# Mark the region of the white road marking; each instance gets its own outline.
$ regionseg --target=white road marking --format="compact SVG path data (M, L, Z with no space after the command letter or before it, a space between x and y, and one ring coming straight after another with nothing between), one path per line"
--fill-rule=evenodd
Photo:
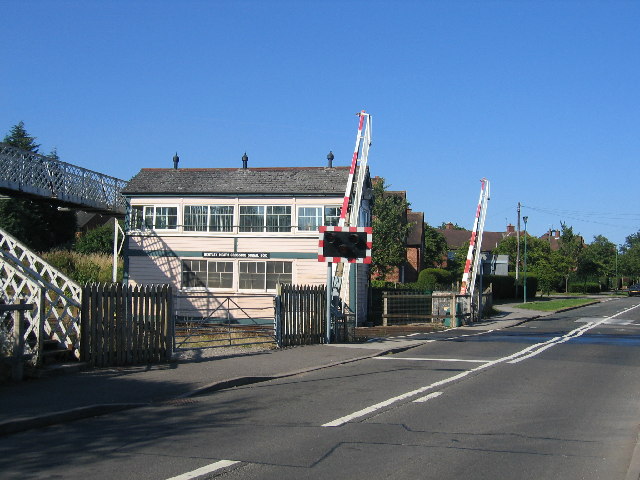
M631 325L640 326L632 320L628 319L617 318L607 317L604 323L607 325L616 325L614 326L623 325ZM577 323L588 323L597 319L593 317L582 317L574 321Z
M221 460L192 471L176 476L172 477L166 480L186 480L195 478L233 465L239 463L239 461Z
M636 308L640 305L637 305L621 311L609 317L606 317L596 321L591 321L582 326L575 329L560 337L556 337L546 344L537 344L542 346L536 350L526 355L508 362L509 364L514 364L537 355L547 349L553 346L564 343L574 338L581 336L589 330L596 327L609 322L618 316Z
M515 363L532 357L551 347L565 342L582 335L587 331L601 324L610 319L634 309L640 307L639 304L596 322L592 322L576 329L568 333L561 337L555 337L547 341L532 345L510 355L491 361L482 364L472 369L465 371L453 376L388 399L322 425L322 427L335 427L343 425L350 421L364 416L400 401L404 400L449 383L454 382L476 372L504 362L511 363Z
M492 360L467 359L445 358L433 358L411 357L375 357L374 360L394 360L403 361L401 360L410 361L428 361L451 362L457 362L480 363L486 363Z
M417 399L412 402L416 403L423 403L431 399L436 398L442 394L444 392L438 391L440 392L433 392L423 397Z

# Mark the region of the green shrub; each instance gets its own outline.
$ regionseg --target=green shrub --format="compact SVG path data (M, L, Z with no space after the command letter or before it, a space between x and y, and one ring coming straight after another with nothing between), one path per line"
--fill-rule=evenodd
M97 282L104 283L108 283L112 281L112 256L103 254L83 254L76 252L62 250L58 250L43 254L43 259L62 272L76 282L81 284ZM117 280L122 281L123 266L123 262L120 258L118 262Z
M511 276L507 276L485 275L483 279L483 285L487 286L490 284L492 285L493 297L494 300L503 299L511 299L515 297L515 277Z
M428 268L422 270L419 275L418 280L416 283L420 289L431 290L448 290L450 287L453 280L453 272L438 268Z
M74 246L74 251L85 254L101 254L108 255L113 253L113 239L114 225L108 224L90 230L79 237Z
M492 284L494 300L505 299L512 299L516 298L516 292L515 273L510 273L509 276L488 275L483 277L483 286L485 288ZM533 274L527 273L527 300L535 298L538 286L538 277ZM523 295L523 279L521 275L520 283L518 290L518 296Z
M568 293L580 293L584 294L593 293L600 293L601 290L599 282L576 282L568 284Z
M410 283L404 283L393 282L381 280L372 279L370 282L370 286L373 288L391 290L397 289L400 290L414 289L416 284Z

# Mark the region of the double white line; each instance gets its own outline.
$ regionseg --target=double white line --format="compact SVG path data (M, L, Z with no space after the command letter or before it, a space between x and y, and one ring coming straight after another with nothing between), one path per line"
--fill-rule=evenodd
M640 305L635 305L616 314L593 322L589 322L582 326L571 331L560 337L555 337L552 339L542 343L534 345L520 352L522 355L515 359L508 361L511 365L535 356L553 346L564 343L570 340L581 336L588 331L618 316L628 312L640 306ZM530 353L526 352L531 349Z
M511 355L487 362L472 369L460 373L451 377L433 383L391 398L348 415L342 417L322 425L322 427L335 427L343 425L348 422L372 413L389 406L397 402L402 401L450 383L455 382L467 376L479 371L501 363L507 363L514 364L533 357L553 346L563 343L580 336L589 330L602 324L613 318L628 312L640 306L640 304L624 310L613 315L594 322L590 322L560 337L556 337L544 342L532 345ZM416 401L423 401L436 397L428 395Z

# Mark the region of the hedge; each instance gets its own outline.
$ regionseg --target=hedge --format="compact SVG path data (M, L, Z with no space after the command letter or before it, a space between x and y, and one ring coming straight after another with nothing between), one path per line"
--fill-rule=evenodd
M453 279L453 272L438 268L428 268L422 270L419 274L418 280L416 283L419 288L427 290L449 289Z
M568 293L581 293L585 294L590 293L601 293L601 288L599 282L577 282L568 284Z
M483 278L483 285L485 288L490 284L492 284L494 300L501 299L512 299L516 298L516 294L515 273L510 273L509 276L485 275ZM527 273L527 300L535 298L538 286L538 279L536 275ZM523 295L523 278L521 278L519 287L518 288L518 296Z

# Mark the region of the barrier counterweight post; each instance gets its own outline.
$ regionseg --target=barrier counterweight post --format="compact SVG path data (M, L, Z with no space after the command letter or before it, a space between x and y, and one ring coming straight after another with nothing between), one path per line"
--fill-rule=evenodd
M330 343L331 326L331 317L332 283L332 262L327 262L326 299L326 320L325 343L328 344Z

